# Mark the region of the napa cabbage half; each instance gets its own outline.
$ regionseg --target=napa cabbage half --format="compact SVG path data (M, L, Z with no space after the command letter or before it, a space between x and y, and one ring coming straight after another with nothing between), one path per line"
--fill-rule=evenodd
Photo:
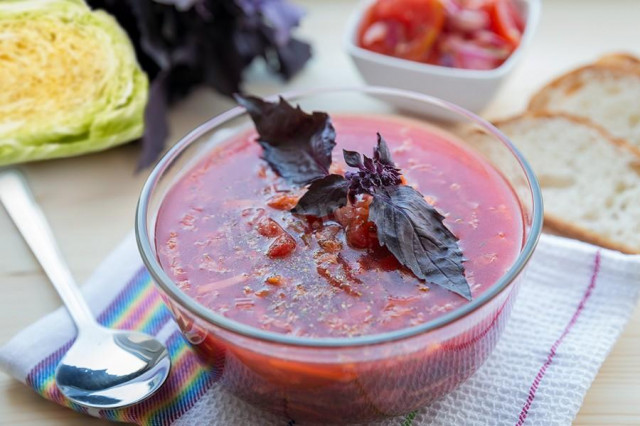
M101 11L91 11L82 0L1 0L0 5L0 165L75 155L102 150L139 138L143 132L143 115L148 93L148 81L137 62L131 42L113 17Z

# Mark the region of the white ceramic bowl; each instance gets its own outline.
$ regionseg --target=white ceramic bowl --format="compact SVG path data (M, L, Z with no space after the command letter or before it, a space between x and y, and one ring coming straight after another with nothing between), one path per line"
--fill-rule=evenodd
M520 44L503 64L493 70L470 70L431 65L385 55L367 50L357 46L357 36L361 21L366 11L375 0L364 0L359 3L350 17L344 39L344 45L365 81L370 84L414 91L444 99L474 112L479 112L491 101L500 85L522 56L533 36L539 20L541 5L539 0L515 0L526 20L525 29Z

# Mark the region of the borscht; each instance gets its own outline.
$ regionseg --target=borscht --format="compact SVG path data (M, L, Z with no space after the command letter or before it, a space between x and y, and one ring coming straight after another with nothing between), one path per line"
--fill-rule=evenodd
M330 167L324 173L340 179L354 173L343 157L343 152L362 152L366 161L375 144L377 132L384 137L400 183L409 191L418 190L425 201L441 215L443 227L454 235L459 247L469 297L419 277L390 251L390 243L381 244L377 227L370 217L373 197L367 193L358 194L321 217L296 213L296 207L310 186L293 183L286 170L279 173L265 161L265 149L255 141L260 138L255 129L246 129L217 146L182 176L167 193L158 212L156 227L156 249L161 266L183 292L212 311L235 321L266 331L304 337L350 337L376 334L419 325L452 311L478 296L505 274L521 251L524 235L522 212L511 187L491 165L452 136L418 121L382 116L331 115L331 123L335 131L335 148L330 155ZM407 235L394 235L398 244L412 244ZM327 202L326 194L319 194L322 202Z

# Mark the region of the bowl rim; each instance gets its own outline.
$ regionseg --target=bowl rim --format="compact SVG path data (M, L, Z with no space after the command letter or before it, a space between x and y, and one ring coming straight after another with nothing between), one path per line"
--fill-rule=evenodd
M532 40L540 19L541 9L541 0L516 0L525 7L526 19L524 31L520 43L516 48L502 64L494 69L484 70L465 69L429 64L396 57L371 51L358 46L356 39L362 16L368 7L377 0L361 0L354 9L348 19L342 42L345 50L353 57L357 57L378 64L426 74L442 76L447 78L484 79L489 80L499 78L511 70Z
M532 168L524 157L508 138L489 122L469 111L450 102L437 98L410 91L376 86L358 87L319 88L310 90L294 91L267 97L268 100L275 101L280 96L288 100L331 93L356 92L360 94L398 96L436 106L467 118L497 138L512 154L524 172L528 184L531 190L532 214L530 231L517 258L499 280L472 301L454 310L425 323L392 331L355 337L300 337L267 331L232 320L214 312L182 292L161 267L154 253L148 231L147 215L151 196L159 180L177 157L194 142L211 130L227 121L238 117L246 113L244 108L237 106L212 118L194 129L175 144L156 164L143 185L136 209L135 228L136 241L142 260L155 282L170 298L192 314L208 323L235 334L265 342L301 347L326 348L344 348L380 344L401 340L442 328L459 320L476 311L502 293L519 275L527 264L533 253L540 237L543 221L543 209L541 189Z

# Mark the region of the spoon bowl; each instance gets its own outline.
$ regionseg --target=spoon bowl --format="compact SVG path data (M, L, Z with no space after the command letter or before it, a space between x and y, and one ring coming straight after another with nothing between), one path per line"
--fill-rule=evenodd
M80 333L74 344L60 362L56 370L56 383L60 390L69 399L81 405L104 409L127 406L139 402L158 389L164 382L170 369L170 360L168 352L162 343L148 335L133 331L112 330L100 327L85 333Z

